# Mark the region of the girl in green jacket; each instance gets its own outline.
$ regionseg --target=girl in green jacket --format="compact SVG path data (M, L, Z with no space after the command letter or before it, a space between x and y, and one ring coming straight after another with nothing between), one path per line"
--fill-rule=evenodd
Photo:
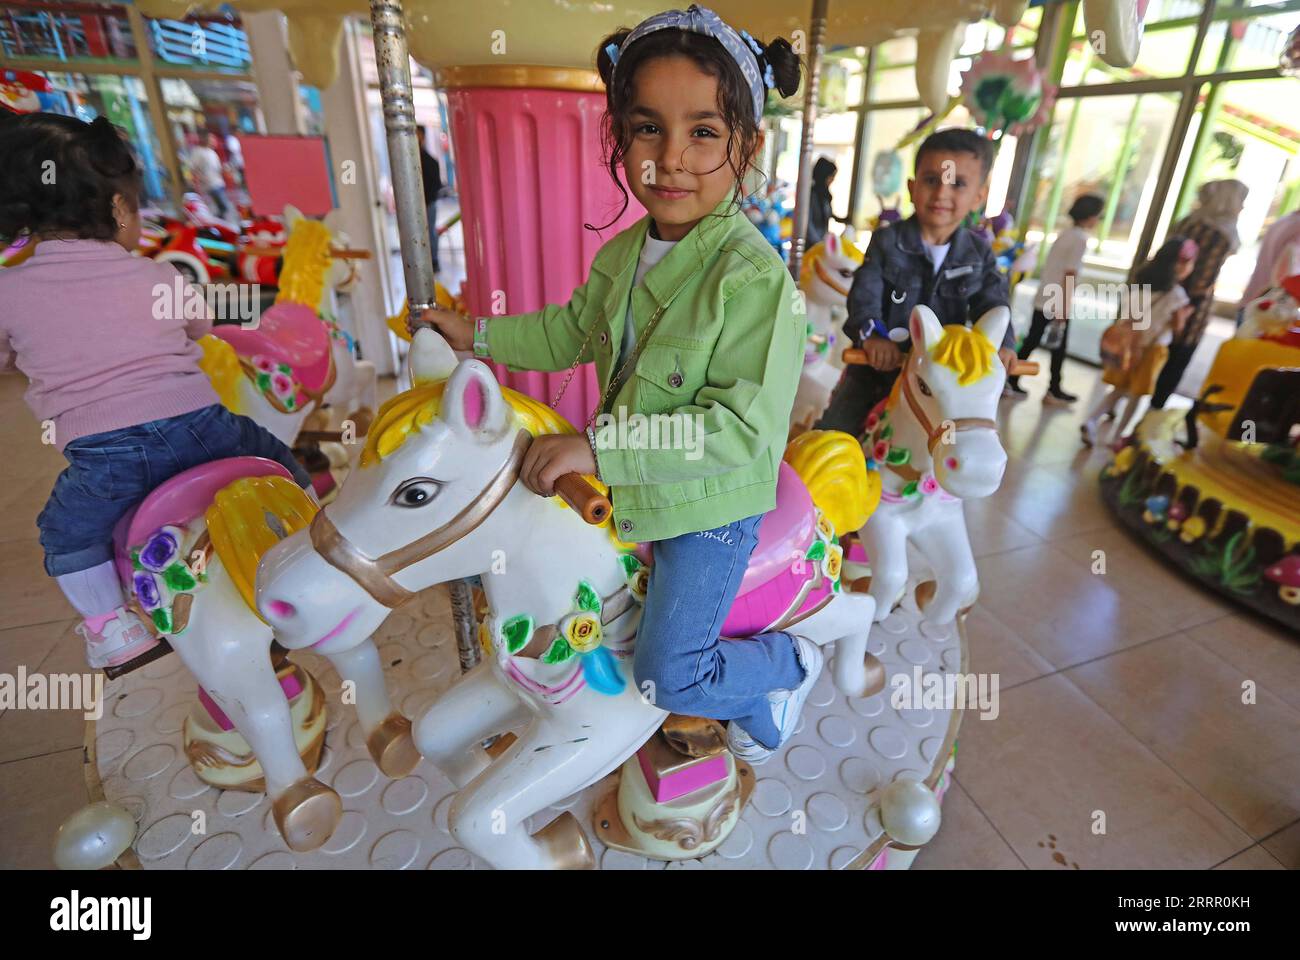
M649 215L605 244L570 302L523 315L468 319L447 311L427 310L421 321L434 324L454 347L521 369L556 371L593 361L604 395L584 434L537 437L526 456L520 477L532 491L551 497L556 479L569 472L598 476L610 487L615 523L622 540L654 542L654 560L636 643L634 677L645 696L667 711L728 721L732 752L752 763L764 761L793 733L799 712L822 667L822 654L809 640L774 632L743 640L720 640L720 631L743 578L763 514L774 508L776 480L803 358L805 327L802 300L782 261L739 209L744 179L762 143L761 120L767 89L789 96L799 87L800 61L783 38L763 45L702 6L683 11L667 11L602 40L596 61L608 94L603 130L608 170L627 203L622 177Z

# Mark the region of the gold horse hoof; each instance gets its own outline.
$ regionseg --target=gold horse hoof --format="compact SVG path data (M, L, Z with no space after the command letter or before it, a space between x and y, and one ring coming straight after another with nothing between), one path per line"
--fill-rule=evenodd
M533 835L546 852L552 869L579 870L595 869L595 857L582 826L572 813L565 812Z
M865 692L860 696L869 697L880 693L885 689L887 680L887 672L883 663L874 655L869 653L864 656L865 684Z
M306 852L316 849L325 843L333 833L342 815L342 804L339 795L327 785L313 777L295 781L273 804L273 815L278 828L287 845L296 852Z
M391 779L400 779L410 774L421 760L421 755L413 742L411 721L400 714L392 713L379 724L367 739L367 747L371 757L384 775Z
M928 580L918 584L915 590L915 598L918 609L923 612L932 600L936 592L937 586L936 582L932 580Z

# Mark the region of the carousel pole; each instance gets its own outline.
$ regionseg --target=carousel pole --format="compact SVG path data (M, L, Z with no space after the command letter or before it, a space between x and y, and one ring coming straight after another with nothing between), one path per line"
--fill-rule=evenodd
M820 75L823 53L823 44L829 0L813 0L810 30L808 76L806 84L801 136L799 168L789 270L795 279L799 278L808 224L808 206L810 202L813 128L816 120Z
M408 315L415 324L424 309L435 306L435 283L414 110L407 38L401 0L370 0L371 21L395 201L408 305ZM476 641L471 590L468 581L458 580L448 584L458 651L462 672L479 663L482 654Z

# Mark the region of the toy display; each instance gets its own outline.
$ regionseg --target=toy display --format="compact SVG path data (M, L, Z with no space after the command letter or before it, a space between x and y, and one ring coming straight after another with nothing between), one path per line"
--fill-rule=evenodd
M790 185L784 181L774 180L769 182L763 191L746 197L741 209L784 260L788 257L789 247L793 231L793 203L790 193Z
M1294 630L1300 629L1300 459L1300 338L1294 294L1300 279L1293 276L1252 303L1237 337L1222 344L1193 409L1151 411L1101 474L1102 498L1120 519L1171 564L1203 584Z

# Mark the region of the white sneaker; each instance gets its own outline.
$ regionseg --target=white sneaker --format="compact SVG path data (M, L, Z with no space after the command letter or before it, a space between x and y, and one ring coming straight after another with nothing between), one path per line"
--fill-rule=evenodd
M106 622L99 633L93 632L84 622L75 629L84 638L87 663L94 668L116 666L130 661L157 645L158 640L135 614L120 606L115 612L115 616Z
M1091 420L1086 420L1080 425L1081 439L1084 444L1089 447L1095 447L1097 440L1097 425L1095 421Z
M768 695L774 723L779 733L779 746L784 745L793 734L803 707L822 670L824 659L820 649L804 637L795 637L798 658L805 671L805 678L799 686L792 690L774 691ZM728 747L735 756L753 765L761 765L776 752L757 742L737 721L733 720L728 723Z

